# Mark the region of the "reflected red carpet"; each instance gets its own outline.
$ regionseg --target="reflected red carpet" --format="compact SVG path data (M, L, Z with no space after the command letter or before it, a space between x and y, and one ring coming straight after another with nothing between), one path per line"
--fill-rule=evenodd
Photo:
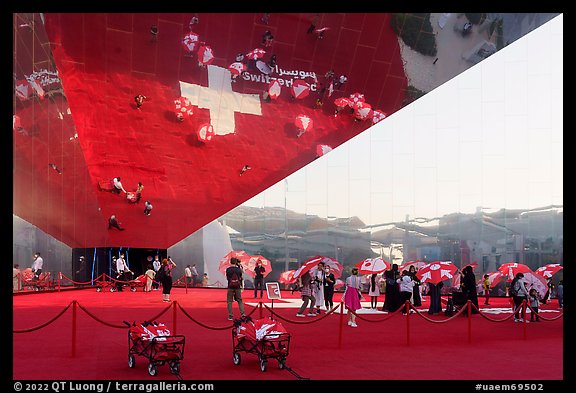
M300 376L315 380L561 380L563 376L563 319L527 324L524 337L524 325L507 320L502 322L491 322L479 315L472 315L470 343L467 317L459 316L446 323L432 323L415 314L410 315L408 337L406 317L399 314L360 314L357 329L347 327L345 314L340 331L340 314L329 315L322 319L318 317L295 318L296 309L301 303L296 296L284 291L281 300L274 302L274 310L291 336L290 352L286 364ZM32 329L53 319L74 300L93 316L87 315L81 308L77 309L77 329L76 356L72 358L72 306L59 318L44 328L27 333L14 334L13 379L67 380L72 379L111 380L177 380L166 365L159 367L158 376L152 377L147 372L147 358L136 356L136 368L129 368L127 330L119 327L123 320L141 322L153 318L168 307L167 312L155 320L165 323L174 333L186 335L185 354L180 366L183 380L297 380L289 371L279 369L276 361L270 360L267 372L261 372L256 354L242 353L241 365L233 365L231 324L226 318L225 290L206 288L187 289L175 287L172 296L193 320L179 310L174 314L173 307L162 302L160 292L145 293L141 292L99 293L91 289L14 296L14 331ZM502 320L510 315L508 298L493 298L489 307L493 311L502 307L503 314L485 313L488 318ZM556 301L542 307L544 318L553 318L559 315ZM245 310L255 319L260 318L260 310L248 305ZM246 290L243 296L246 303L253 302L252 291ZM440 321L446 319L445 315L433 316L423 313L427 317ZM422 309L427 310L428 302L426 297ZM334 301L339 301L341 295L337 294ZM236 303L233 310L238 317Z

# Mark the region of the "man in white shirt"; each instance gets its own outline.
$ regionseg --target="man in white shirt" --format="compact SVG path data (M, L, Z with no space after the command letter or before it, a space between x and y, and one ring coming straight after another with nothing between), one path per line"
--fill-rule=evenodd
M112 190L113 193L117 193L118 194L122 191L125 193L127 193L123 186L121 182L121 178L119 177L115 177L113 180L113 184L114 186Z
M43 260L39 251L34 254L34 261L32 265L32 271L34 274L33 280L35 281L39 279L39 277L42 272L43 264Z
M159 270L161 266L161 263L157 254L153 262L153 268L157 276ZM156 282L153 282L152 287L153 290L158 290L159 286L160 285Z
M193 283L192 278L192 273L191 266L189 265L187 265L184 271L185 273L186 281L186 285L189 286Z
M118 276L117 279L117 289L118 291L122 291L122 285L123 285L122 281L126 281L126 277L125 274L130 271L124 259L124 253L121 253L119 257L116 262L116 268Z
M409 301L413 293L413 289L414 283L407 269L402 271L402 276L397 281L399 284L401 301L402 303L402 312L405 316L407 309L406 311L405 302Z

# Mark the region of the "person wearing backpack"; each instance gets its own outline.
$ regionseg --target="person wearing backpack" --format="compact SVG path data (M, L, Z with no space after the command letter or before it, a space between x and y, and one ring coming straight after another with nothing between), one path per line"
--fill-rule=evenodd
M525 315L525 308L521 307L523 301L527 300L529 295L523 280L524 275L521 273L517 273L510 286L509 293L513 297L515 313L514 318L514 322L524 322Z
M231 267L230 265L226 270L226 277L228 282L227 291L227 300L228 320L233 320L233 314L232 301L237 301L241 316L244 317L245 315L243 302L241 293L242 291L242 271L240 267L239 268L240 261L238 258L232 257L230 260Z

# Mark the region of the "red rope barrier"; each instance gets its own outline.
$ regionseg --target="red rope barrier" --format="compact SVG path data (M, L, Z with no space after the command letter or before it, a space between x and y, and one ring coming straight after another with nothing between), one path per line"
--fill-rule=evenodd
M376 320L363 317L359 314L354 311L350 310L347 311L349 311L353 314L359 319L363 321L372 323L385 321L402 312L402 307L399 308L399 309L394 312L390 313L388 313L388 315L382 319Z
M68 310L72 304L72 302L69 304L53 318L46 322L42 324L32 328L26 329L22 329L18 330L18 329L13 330L13 333L26 333L38 330L47 326L54 322Z
M233 326L232 325L228 325L223 327L212 327L200 322L194 318L179 304L178 305L179 309L183 312L183 314L187 317L193 322L197 324L202 327L206 328L210 330L224 330L229 329Z
M87 285L92 284L98 281L103 274L102 274L96 278L86 282L78 282L71 279L62 273L60 271L59 276L59 286L60 284L60 279L65 279L75 285Z
M89 311L84 307L78 303L78 307L94 320L100 323L113 328L121 328L123 329L127 327L126 325L115 325L111 323L105 321L100 318L97 317Z
M266 305L263 305L266 309L270 311L272 315L273 315L277 318L289 323L298 324L310 324L322 320L334 312L340 307L339 305L334 307L333 309L328 311L323 315L319 317L317 316L312 319L305 321L292 320L284 317L280 315L275 312L271 308Z

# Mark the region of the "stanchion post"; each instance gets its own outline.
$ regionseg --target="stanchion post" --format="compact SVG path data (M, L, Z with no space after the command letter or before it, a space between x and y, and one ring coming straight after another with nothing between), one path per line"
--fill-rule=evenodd
M61 282L61 278L62 274L60 271L58 274L58 292L60 292Z
M522 311L521 315L523 319L523 336L524 340L527 340L527 321L526 312L527 304L526 300L523 300L521 307L522 307Z
M410 322L409 324L410 318L410 312L409 301L405 301L406 317L406 324L407 330L406 328L407 338L407 346L411 345L410 344Z
M173 307L173 329L174 333L172 334L176 335L177 333L177 301L173 301L172 305Z
M339 331L338 348L340 348L342 347L343 327L343 323L344 315L343 311L344 309L343 302L340 302L340 314L339 327Z
M472 340L471 331L471 309L472 309L470 300L468 300L467 303L468 322L468 341L470 344Z
M184 277L185 287L185 292L187 295L188 291L188 284L187 277Z
M77 310L77 301L73 299L72 310L72 322L71 343L71 355L74 359L76 352L76 338Z

